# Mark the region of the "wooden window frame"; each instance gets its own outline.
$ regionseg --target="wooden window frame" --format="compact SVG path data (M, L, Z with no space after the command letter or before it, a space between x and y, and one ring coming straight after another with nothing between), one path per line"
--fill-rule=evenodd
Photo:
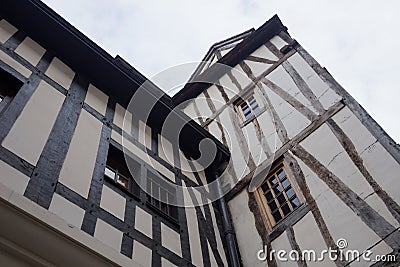
M271 231L286 220L289 217L305 203L305 200L294 178L293 172L288 168L287 164L284 159L280 159L274 164L265 179L261 186L255 191L256 200L260 209L264 223L268 230ZM286 178L290 182L290 186L293 190L299 202L298 206L291 209L291 210L288 214L284 215L282 208L285 204L289 202L289 199L285 192L285 187L279 195L283 195L285 198L285 203L277 205L279 211L282 218L276 222L273 216L267 200L264 194L262 187L265 183L268 183L268 180L277 174L281 168L285 173ZM274 200L278 200L276 196L271 187L269 187L272 194ZM278 184L282 187L282 182L278 179ZM279 201L275 202L279 204ZM288 206L291 207L291 205Z
M237 99L234 103L234 105L235 109L239 116L242 123L242 124L246 124L253 120L254 119L263 111L262 107L255 97L255 93L256 92L252 91ZM249 118L246 118L246 116L243 111L243 108L240 106L245 103L249 110L251 115L253 115ZM251 107L250 100L252 97L257 105L255 109L254 110L252 106Z
M146 195L147 199L146 202L148 206L155 210L159 213L173 222L177 223L179 219L178 216L178 212L177 207L167 203L162 200L162 197L156 198L150 195L152 189L154 185L158 186L159 195L161 195L161 191L165 191L167 196L170 195L174 198L176 203L176 190L172 187L167 184L162 186L162 181L168 179L149 171L146 180ZM156 179L160 179L161 182L156 181ZM152 187L149 189L149 185ZM169 189L165 187L170 187ZM166 183L168 182L163 182Z

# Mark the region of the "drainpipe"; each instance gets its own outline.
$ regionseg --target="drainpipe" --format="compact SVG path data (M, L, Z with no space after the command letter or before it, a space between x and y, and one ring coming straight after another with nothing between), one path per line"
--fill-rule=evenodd
M227 205L225 198L222 193L221 183L217 180L218 176L216 168L212 168L211 175L212 181L218 181L217 183L218 195L223 197L221 197L217 200L218 202L222 217L222 221L224 233L227 245L230 261L232 267L239 267L240 265L239 257L238 255L236 242L235 235L231 222L229 213Z

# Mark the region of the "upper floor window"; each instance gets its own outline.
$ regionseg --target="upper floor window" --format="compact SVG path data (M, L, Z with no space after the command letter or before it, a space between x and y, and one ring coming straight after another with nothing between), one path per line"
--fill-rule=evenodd
M287 171L283 162L279 162L279 164L271 170L266 179L258 190L260 198L261 204L264 210L270 226L273 227L294 211L301 204L298 192L293 180Z
M128 168L123 152L111 145L108 154L107 161L104 174L108 179L112 179L118 186L122 187L130 192L134 195L138 197L140 196L140 189L133 176L135 175L140 177L140 165L134 161L129 161L130 168Z
M11 101L22 86L22 82L12 76L12 75L0 68L0 115L7 107L11 102Z
M249 121L256 117L256 116L260 111L261 110L259 104L258 104L256 99L252 93L251 95L247 96L249 97L242 98L238 101L235 104L236 109L241 119L244 123Z
M149 171L147 179L147 202L154 208L178 222L178 214L176 206L171 205L171 203L176 203L176 191L174 187L170 184L163 178L150 172Z

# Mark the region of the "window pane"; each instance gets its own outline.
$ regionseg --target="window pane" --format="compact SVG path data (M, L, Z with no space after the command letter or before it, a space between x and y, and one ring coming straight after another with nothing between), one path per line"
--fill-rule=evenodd
M279 185L273 188L275 194L278 195L281 191L282 193L282 189Z
M284 188L288 188L286 187L290 186L290 183L288 179L286 179L282 181L282 184Z
M277 197L277 198L280 204L282 204L286 202L286 200L283 194L282 194Z
M291 212L290 208L289 208L288 204L284 204L286 205L282 206L282 210L285 216Z
M278 176L281 181L286 175L284 171L282 170L281 169L278 173Z
M272 186L276 184L277 184L277 179L274 177L276 176L272 177L273 178L269 179L269 181Z
M126 178L120 175L119 174L117 182L122 185L126 188L129 188L129 180Z
M269 190L268 184L266 183L264 183L261 187L264 193Z
M249 120L253 118L255 116L251 113L250 113L245 116L246 120Z
M277 208L276 202L274 201L272 201L272 202L268 204L271 210L271 211L275 211Z
M275 222L279 222L282 218L282 217L279 212L278 210L277 212L273 213L273 215Z
M113 171L107 167L105 169L105 175L110 178L113 179L115 178L115 172Z
M267 192L265 195L266 198L268 202L273 199L272 193L271 192Z
M292 207L295 208L299 206L299 204L300 204L298 199L296 198L292 199L290 202L292 203Z
M291 188L290 188L286 190L286 193L289 199L293 196L295 195L295 193L293 189Z

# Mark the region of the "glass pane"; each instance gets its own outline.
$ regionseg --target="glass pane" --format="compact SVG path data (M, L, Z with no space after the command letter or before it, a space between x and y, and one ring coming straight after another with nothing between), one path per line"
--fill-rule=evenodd
M116 178L115 177L115 172L110 169L107 167L105 168L105 172L104 174L108 177L112 179Z
M253 118L255 116L251 113L249 113L249 114L245 116L246 120L249 120Z
M272 201L272 202L268 204L272 212L276 210L277 208L276 202L274 201Z
M293 189L291 188L290 188L286 190L286 193L289 199L293 196L295 195L295 193Z
M295 208L299 206L299 204L300 204L298 199L296 198L292 199L290 202L292 203L292 207Z
M278 210L277 212L276 212L272 214L274 218L275 222L279 222L282 218L282 217L279 212Z
M277 175L278 175L279 179L282 180L286 175L284 171L282 170L280 170Z
M122 185L126 188L129 188L129 180L122 176L118 176L118 178L117 182Z
M271 185L273 185L277 184L277 178L276 180L275 176L271 178L270 177L269 181Z
M280 205L281 203L281 205L286 202L286 200L283 194L279 195L277 198Z
M265 192L269 190L268 184L266 183L264 183L261 187L264 193Z
M274 186L273 190L276 195L278 195L281 191L282 193L282 189L279 185L275 187Z
M288 179L286 179L282 181L282 184L284 188L288 188L286 187L290 186L290 183Z
M266 198L268 202L273 199L272 193L271 192L267 192L265 195Z
M290 207L289 208L288 204L284 204L286 205L282 206L282 210L285 216L291 212Z

